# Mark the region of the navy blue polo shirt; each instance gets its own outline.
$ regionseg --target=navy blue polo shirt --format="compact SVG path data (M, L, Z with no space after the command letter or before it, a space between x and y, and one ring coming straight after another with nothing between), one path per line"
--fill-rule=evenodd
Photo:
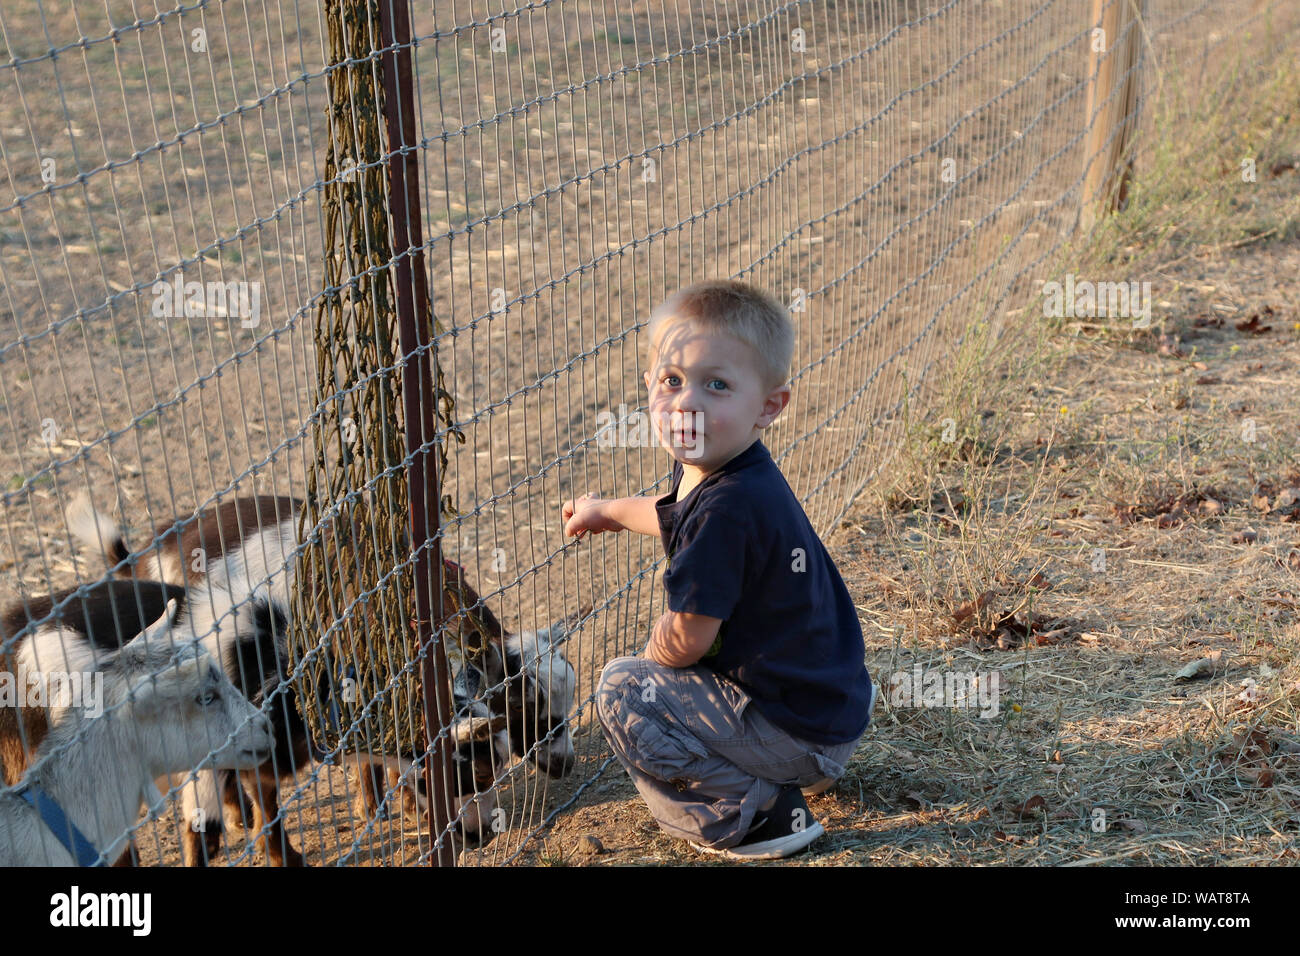
M682 502L676 501L683 474L681 462L674 463L672 492L655 502L661 536L670 563L664 578L669 610L722 618L719 639L700 662L737 683L769 721L794 736L822 745L855 741L868 726L870 683L864 660L864 642L857 614L842 578L791 489L763 443L756 439L751 446L701 481Z

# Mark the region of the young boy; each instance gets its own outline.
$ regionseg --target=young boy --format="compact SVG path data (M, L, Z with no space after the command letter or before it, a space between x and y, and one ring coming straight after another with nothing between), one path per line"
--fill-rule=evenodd
M837 569L759 436L787 406L795 329L787 310L769 295L737 281L707 281L677 291L652 313L649 328L649 406L656 433L675 459L672 490L666 496L601 500L588 495L563 505L566 535L626 530L661 536L669 560L664 579L668 611L658 621L642 657L614 659L604 668L596 695L598 714L611 745L663 830L704 850L739 859L775 859L801 851L824 832L812 818L802 792L817 793L838 779L867 725L875 694L865 667L863 638L855 609Z

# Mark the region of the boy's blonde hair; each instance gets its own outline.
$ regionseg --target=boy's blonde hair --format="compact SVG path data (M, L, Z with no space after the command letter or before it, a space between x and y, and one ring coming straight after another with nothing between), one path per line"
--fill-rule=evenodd
M660 331L665 321L671 319L688 321L696 328L707 333L726 333L751 346L760 358L760 371L768 389L786 384L794 351L795 327L788 310L768 293L736 280L707 280L683 288L673 293L651 313L648 329L652 351L656 348Z

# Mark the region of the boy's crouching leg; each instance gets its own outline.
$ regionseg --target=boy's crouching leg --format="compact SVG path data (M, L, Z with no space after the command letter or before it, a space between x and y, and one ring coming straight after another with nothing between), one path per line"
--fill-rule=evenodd
M811 783L804 784L801 788L804 796L809 797L821 794L835 785L844 772L844 766L855 750L860 739L852 743L819 748L819 754L816 758L820 768L826 775ZM872 716L879 693L878 687L874 682L871 687L871 694L868 710L869 720Z
M674 770L681 770L693 760L709 753L683 729L675 726L661 699L662 681L657 681L653 670L659 666L642 658L626 657L612 660L603 669L597 686L596 701L597 713L607 738L619 759L628 770L653 775L667 782Z
M601 673L596 694L597 713L611 746L663 830L669 835L708 847L725 848L743 839L760 807L779 791L779 787L767 780L756 778L716 752L691 731L685 715L698 711L702 695L707 695L712 684L705 675L697 675L694 668L671 669L642 658L619 658L609 662Z

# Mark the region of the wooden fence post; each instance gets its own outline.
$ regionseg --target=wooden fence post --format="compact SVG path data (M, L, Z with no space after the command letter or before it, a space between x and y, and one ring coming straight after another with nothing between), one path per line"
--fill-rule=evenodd
M1100 217L1122 209L1126 203L1133 169L1132 147L1137 120L1142 23L1146 13L1146 0L1093 0L1090 42L1091 51L1086 115L1089 127L1085 142L1085 161L1079 226L1083 231L1090 230Z

